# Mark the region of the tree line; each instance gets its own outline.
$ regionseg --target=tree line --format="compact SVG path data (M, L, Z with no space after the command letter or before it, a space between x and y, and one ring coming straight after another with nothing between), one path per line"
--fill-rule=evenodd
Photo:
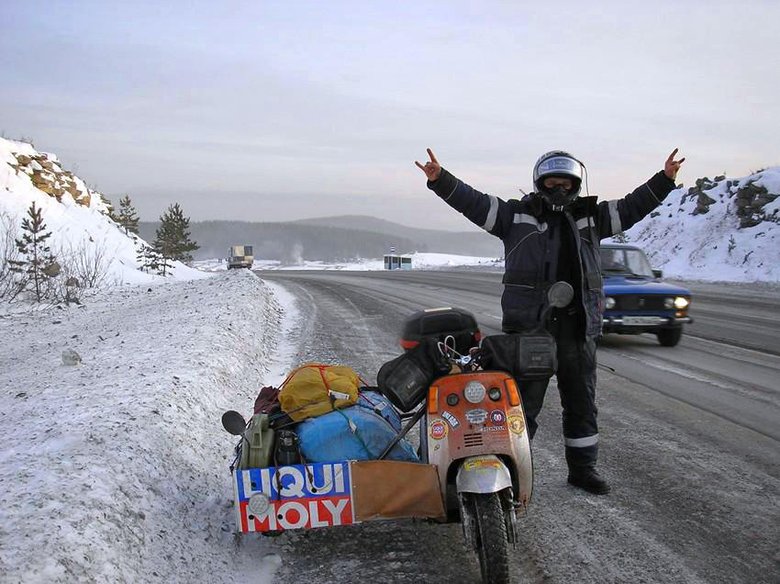
M83 244L75 249L60 249L58 254L52 250L49 240L52 234L46 225L41 208L33 201L19 224L6 214L0 215L0 297L10 302L22 298L36 302L51 301L79 302L81 289L98 287L106 279L109 261L104 244L89 246ZM161 216L154 240L150 245L139 238L139 216L128 195L123 195L116 210L109 200L102 197L107 206L107 216L128 236L136 243L138 267L145 272L165 276L169 274L175 260L188 264L192 262L192 252L200 247L192 240L188 220L178 202L171 204Z

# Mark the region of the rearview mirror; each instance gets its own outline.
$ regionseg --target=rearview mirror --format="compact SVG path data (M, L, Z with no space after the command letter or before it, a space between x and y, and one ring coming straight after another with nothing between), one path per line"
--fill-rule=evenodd
M663 271L660 269L652 269L653 276L657 279L661 279L663 276Z
M224 429L231 434L239 436L243 435L247 424L242 415L236 411L231 410L225 412L222 416L222 422Z
M572 286L568 283L564 281L557 281L548 289L548 302L551 307L560 308L564 307L571 303L574 296L574 291Z

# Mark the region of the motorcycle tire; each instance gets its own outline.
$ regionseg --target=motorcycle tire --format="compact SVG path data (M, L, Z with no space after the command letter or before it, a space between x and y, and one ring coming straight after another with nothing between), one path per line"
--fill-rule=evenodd
M483 582L494 584L510 584L509 553L509 545L506 520L499 493L488 493L486 494L473 494L472 498L476 535L476 544Z

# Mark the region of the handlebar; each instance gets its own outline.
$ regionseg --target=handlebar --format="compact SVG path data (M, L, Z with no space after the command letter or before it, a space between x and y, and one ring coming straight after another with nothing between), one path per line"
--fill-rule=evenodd
M469 351L469 353L464 355L459 353L454 347L455 341L454 336L448 335L443 342L439 341L437 346L439 351L450 363L459 367L463 371L474 371L478 369L480 364L480 347L472 347Z

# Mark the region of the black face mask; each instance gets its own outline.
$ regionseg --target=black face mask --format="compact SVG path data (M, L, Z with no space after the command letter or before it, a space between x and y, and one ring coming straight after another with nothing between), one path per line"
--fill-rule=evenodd
M554 210L558 210L570 204L575 199L571 195L571 190L561 185L548 189L542 189L541 196Z

